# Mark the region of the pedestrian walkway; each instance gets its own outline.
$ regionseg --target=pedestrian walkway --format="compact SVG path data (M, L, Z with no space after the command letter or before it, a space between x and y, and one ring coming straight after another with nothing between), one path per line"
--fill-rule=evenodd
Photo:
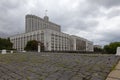
M120 61L119 61L114 70L110 72L106 80L120 80Z

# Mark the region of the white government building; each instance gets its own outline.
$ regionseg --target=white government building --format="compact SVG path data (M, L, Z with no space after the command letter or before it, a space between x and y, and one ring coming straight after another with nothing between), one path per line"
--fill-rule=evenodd
M14 35L16 36L11 36L10 39L13 44L13 48L18 50L19 51L23 51L28 41L32 40L36 40L41 42L43 43L45 47L45 51L88 51L93 52L93 42L90 41L81 37L76 36L67 34L62 32L61 31L61 26L52 22L50 22L48 16L44 16L44 19L41 18L37 16L33 15L26 15L25 20L25 33Z

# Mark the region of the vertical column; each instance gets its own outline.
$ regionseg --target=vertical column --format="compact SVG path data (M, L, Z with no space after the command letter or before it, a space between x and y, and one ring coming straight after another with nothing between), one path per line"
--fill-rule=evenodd
M38 52L42 51L41 50L40 43L38 43Z
M14 47L16 50L16 44L17 46L16 41L16 36L15 38L15 47Z
M19 38L19 49L21 52L21 35Z
M85 41L86 45L85 43L86 47L86 51L88 51L88 43L89 42Z
M51 31L50 33L47 29L45 33L44 34L44 38L45 36L44 41L45 39L44 43L46 50L51 51Z
M34 31L36 26L35 25L35 19L33 15L33 22L32 31Z
M26 15L25 20L25 31L28 32L28 26L27 23L28 25L27 17Z
M18 38L16 36L16 48L18 51Z
M73 50L76 50L76 39L74 37L73 42Z

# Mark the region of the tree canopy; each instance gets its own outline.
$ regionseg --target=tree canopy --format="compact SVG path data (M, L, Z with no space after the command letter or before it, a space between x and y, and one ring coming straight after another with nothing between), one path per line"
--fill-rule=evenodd
M41 49L41 51L44 51L44 44L35 40L30 40L32 41L28 41L26 47L24 49L28 51L37 51L38 49L38 43L40 43Z
M11 43L9 37L8 39L0 38L0 50L5 49L9 50L12 49L13 44Z
M94 47L94 52L103 52L103 49L101 48Z
M116 52L117 47L120 47L120 42L113 42L108 45L105 45L104 47L104 51L109 54L115 54Z

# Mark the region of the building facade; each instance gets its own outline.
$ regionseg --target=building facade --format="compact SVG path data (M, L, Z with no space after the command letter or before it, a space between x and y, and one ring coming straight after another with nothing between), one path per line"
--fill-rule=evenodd
M93 49L93 42L92 42L88 40L77 36L71 35L61 32L61 26L54 23L50 22L48 17L46 15L43 20L42 18L41 18L34 15L26 15L25 20L26 20L25 25L26 25L25 29L25 33L20 34L13 36L10 37L10 39L13 44L13 48L19 50L19 51L23 51L28 41L32 40L36 40L41 42L43 43L45 47L45 51L91 51L92 53Z
M43 17L45 18L43 19L37 16L33 15L26 15L25 21L26 25L26 33L29 32L39 30L46 29L50 29L60 32L61 30L61 26L56 24L49 21L49 17L47 16Z

